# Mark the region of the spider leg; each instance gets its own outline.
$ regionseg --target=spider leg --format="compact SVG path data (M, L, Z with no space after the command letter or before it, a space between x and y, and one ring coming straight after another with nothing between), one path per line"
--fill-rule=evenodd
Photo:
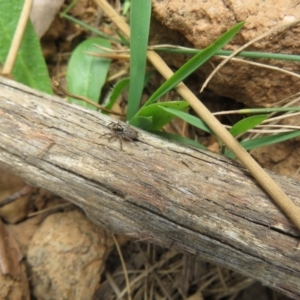
M106 133L99 135L98 139L99 138L100 138L104 136L109 136L107 135L111 136L111 133Z
M117 138L115 135L111 134L110 135L110 136L108 140L109 142L115 138Z
M136 144L137 140L126 137L124 137L123 140L126 141L134 143L137 147L138 146L137 142Z

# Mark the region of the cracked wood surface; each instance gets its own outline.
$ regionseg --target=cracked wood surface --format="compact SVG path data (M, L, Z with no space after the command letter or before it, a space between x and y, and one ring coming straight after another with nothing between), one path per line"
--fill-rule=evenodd
M30 184L44 188L71 201L82 208L90 218L100 225L114 232L193 254L199 258L234 270L259 281L295 299L300 299L300 249L296 250L299 240L299 232L254 181L245 169L234 162L216 154L180 146L141 131L138 142L132 143L123 142L123 152L120 149L118 140L110 142L98 135L110 132L107 125L112 121L107 116L69 104L58 98L46 95L4 78L0 78L0 165L18 175ZM274 174L274 178L297 205L300 206L298 181Z

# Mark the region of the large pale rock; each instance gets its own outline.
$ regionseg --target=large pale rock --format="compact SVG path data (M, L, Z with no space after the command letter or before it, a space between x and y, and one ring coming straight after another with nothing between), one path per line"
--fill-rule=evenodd
M224 32L242 20L246 20L244 27L238 35L226 48L231 50L237 48L272 28L294 21L300 17L300 4L290 0L269 0L263 1L257 0L251 1L229 0L225 1L217 0L206 1L184 0L153 0L153 6L154 12L159 21L169 28L180 32L197 48L205 48L213 42ZM299 91L300 87L300 80L292 76L275 71L238 62L231 62L222 68L219 73L213 78L208 87L218 95L229 97L245 104L250 107L266 107L279 101ZM297 54L300 50L300 24L281 33L272 35L250 46L247 50L281 53ZM300 64L295 62L265 60L262 62L298 73L300 73ZM208 63L199 70L205 78L213 71L213 65ZM214 64L221 61L218 59L213 59Z
M245 20L245 25L238 35L224 49L234 50L271 29L294 21L300 18L300 2L292 0L268 0L264 1L258 0L249 1L233 0L213 0L207 1L185 0L153 0L153 8L154 14L159 21L170 29L175 30L183 34L187 40L193 44L195 48L203 49L212 43L224 32L239 22ZM277 71L251 65L241 62L232 61L226 64L212 79L207 88L220 96L226 97L242 103L249 107L257 107L282 106L276 103L293 95L300 91L300 80L293 76ZM299 147L300 141L289 142L279 145L257 149L252 153L261 165L279 173L300 179L298 169L300 165ZM273 34L251 45L247 50L277 53L294 54L300 54L300 23L284 31ZM257 60L252 60L281 68L300 74L300 63L296 62L273 60ZM197 89L199 90L202 84L221 60L214 57L210 62L201 67L197 72L199 80ZM283 120L283 124L300 125L299 116ZM181 66L181 61L172 61L168 60L168 64L174 62L176 67ZM210 107L210 103L206 101L204 95L200 94L200 98L205 101L205 105ZM168 43L167 37L163 39L159 43ZM212 105L216 105L215 101L211 98ZM294 102L293 106L300 105Z
M46 219L37 231L33 237L28 250L28 261L32 268L32 281L35 296L40 299L91 299L95 291L99 284L101 273L106 256L112 245L112 239L104 230L95 225L82 213L78 211L69 211L71 212L53 214Z

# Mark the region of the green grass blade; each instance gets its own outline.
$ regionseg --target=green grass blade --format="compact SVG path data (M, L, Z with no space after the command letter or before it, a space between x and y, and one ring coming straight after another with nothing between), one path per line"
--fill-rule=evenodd
M113 88L109 97L108 102L103 105L106 107L106 108L111 110L121 94L125 88L129 86L129 78L124 78L122 79L116 83L116 84ZM106 114L108 113L102 112Z
M241 142L241 145L247 150L249 150L261 147L266 146L273 144L282 142L300 136L300 132L299 130L291 132L278 134L264 137L258 138L243 142Z
M267 116L269 115L257 115L255 116L251 116L241 120L232 126L232 128L228 131L234 136L236 136L249 130L260 124L269 117Z
M138 116L136 116L131 120L133 120L138 117L142 116L147 117L152 117L153 122L152 123L148 128L144 128L150 131L155 130L159 130L168 123L175 117L174 114L168 112L162 109L162 107L168 108L172 108L178 111L185 111L189 108L189 104L185 101L169 101L171 102L166 102L156 103L142 108L139 112Z
M79 0L73 0L64 10L61 14L66 14L76 5Z
M190 124L200 129L209 133L213 134L209 127L200 119L187 113L170 108L162 107L160 107L164 110L180 118Z
M136 116L130 120L129 124L136 127L146 130L150 127L153 122L152 116L146 117L148 116Z
M294 131L292 132L284 133L268 136L253 139L248 141L243 142L239 143L247 150L255 149L258 148L278 143L289 140L300 136L300 131ZM236 156L229 150L228 149L225 153L226 156L230 158L234 158Z
M86 97L98 103L102 87L104 85L110 64L110 60L109 59L92 56L85 53L85 52L106 53L105 51L95 47L95 43L103 47L110 48L110 44L107 40L100 38L91 38L86 40L76 47L69 61L66 78L67 78L68 90L70 93ZM69 101L76 104L86 107L95 110L98 109L92 105L76 99L69 97Z
M202 144L190 139L180 136L164 132L158 131L150 131L153 133L157 135L173 141L175 141L181 144L187 145L188 146L192 146L196 148L203 149L201 150L206 150L207 148L203 145Z
M101 37L108 40L113 41L117 43L127 44L128 45L129 43L125 41L122 41L118 39L112 37L104 33L89 25L71 16L64 13L61 13L60 16L68 20L69 20L78 25Z
M237 111L237 114L253 114L264 113L281 112L295 112L300 111L300 106L296 106L298 107L284 107L266 108L253 108L241 109Z
M132 0L130 13L131 17L130 30L131 30L130 39L130 78L129 97L127 115L127 120L129 120L135 115L139 108L144 84L145 73L146 67L146 58L150 24L151 8L151 0Z
M38 38L30 21L29 20L25 31L12 74L13 78L17 81L38 90L45 92L49 94L53 94L50 77L49 76L47 67L43 56ZM11 0L13 1L0 0L0 62L4 64L13 38L24 2L23 0Z
M220 37L212 44L198 54L193 57L171 76L164 84L160 86L158 90L150 97L145 105L150 105L161 97L177 85L193 72L197 69L209 59L218 51L230 41L239 31L243 26L245 22L240 22L229 30L224 34Z
M250 58L261 59L272 59L281 60L296 61L300 61L300 55L289 54L277 53L259 52L257 51L241 51L235 56L240 57ZM158 51L172 53L179 53L183 54L194 55L204 50L199 49L185 48L166 48L160 47L162 48L155 48L155 51ZM231 55L234 51L226 50L220 50L215 53L215 56L227 56Z
M123 6L123 15L127 15L128 11L129 12L131 5L131 0L125 0Z

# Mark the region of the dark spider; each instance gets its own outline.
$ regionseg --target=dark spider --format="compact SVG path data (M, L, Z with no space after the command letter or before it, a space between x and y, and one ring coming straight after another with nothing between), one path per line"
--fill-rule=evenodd
M112 122L108 124L109 129L110 127L111 132L100 135L99 137L108 136L108 139L109 143L112 139L116 138L119 139L120 143L120 148L121 152L123 150L122 146L122 142L125 141L133 142L139 139L138 138L139 133L128 125L124 125L124 126L119 123Z

